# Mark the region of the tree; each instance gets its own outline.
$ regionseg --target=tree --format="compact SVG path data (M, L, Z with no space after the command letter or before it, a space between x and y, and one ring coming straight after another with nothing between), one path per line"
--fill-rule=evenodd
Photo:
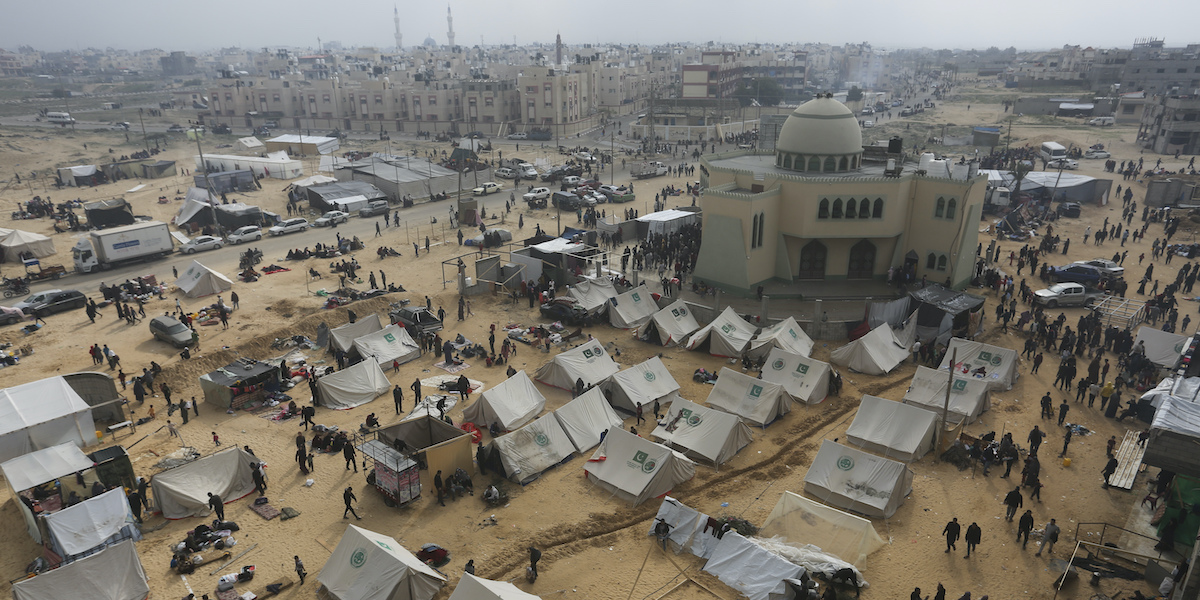
M847 101L853 102L854 101L859 101L863 99L864 94L862 90L856 86L853 86L847 93Z
M742 82L741 86L733 93L733 97L737 98L741 106L750 106L755 99L763 106L775 106L781 102L785 91L774 78L757 78Z

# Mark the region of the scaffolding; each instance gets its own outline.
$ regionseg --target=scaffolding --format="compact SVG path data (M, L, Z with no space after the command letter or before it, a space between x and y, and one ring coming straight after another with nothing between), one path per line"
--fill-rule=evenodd
M1091 307L1104 325L1113 325L1130 330L1146 320L1146 303L1141 301L1128 299L1116 296L1108 295Z

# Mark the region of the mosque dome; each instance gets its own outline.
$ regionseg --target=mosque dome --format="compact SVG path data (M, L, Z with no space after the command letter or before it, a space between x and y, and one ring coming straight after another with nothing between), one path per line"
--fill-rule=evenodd
M781 129L776 144L776 165L786 169L807 172L833 172L855 170L860 166L862 151L862 132L857 118L847 106L829 96L820 96L798 107L787 119Z
M426 47L436 47L438 42L431 37L427 37L422 44Z

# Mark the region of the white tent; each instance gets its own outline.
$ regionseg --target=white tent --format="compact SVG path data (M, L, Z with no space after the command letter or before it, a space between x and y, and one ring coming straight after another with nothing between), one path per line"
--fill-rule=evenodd
M880 457L825 439L805 476L805 492L828 504L875 518L890 518L904 501L905 497L911 492L913 472L903 463Z
M805 357L810 356L815 342L806 334L793 317L789 316L788 318L774 325L762 329L751 343L747 354L752 358L757 359L767 355L771 350L776 348Z
M884 546L885 542L878 534L869 520L803 497L792 492L784 492L761 528L759 535L763 537L782 537L791 545L813 544L819 546L821 550L861 568L869 555Z
M401 365L420 357L420 346L411 338L406 329L396 324L392 324L380 330L355 339L354 346L362 358L373 357L380 366L390 367L393 361L398 361Z
M91 408L61 375L0 390L0 461L6 461L37 450L69 442L81 447L86 447L97 443Z
M767 550L750 539L744 537L733 530L724 534L717 544L703 570L712 574L750 600L765 600L789 597L788 587L784 579L798 579L805 569Z
M723 367L706 401L709 406L741 417L751 425L764 427L792 409L793 397L779 384L769 382Z
M574 285L569 287L567 293L578 302L591 314L601 314L608 305L608 301L618 295L617 291L610 280L603 278L583 279Z
M167 520L202 516L210 513L207 494L211 492L221 497L224 502L228 503L246 496L255 491L250 464L258 462L258 458L237 447L233 447L155 475L151 480L152 493L159 509Z
M1145 356L1154 363L1160 366L1173 369L1177 364L1191 336L1181 335L1162 331L1151 326L1141 326L1138 330L1134 346L1140 342L1144 344Z
M938 417L932 412L898 402L864 394L854 420L846 434L849 443L884 456L905 462L918 460L933 448Z
M61 600L68 598L95 600L143 600L148 597L150 591L145 573L132 541L124 541L97 553L36 576L18 581L12 585L13 600Z
M76 179L78 177L93 177L98 171L97 165L77 165L69 167L62 167L57 169L59 181L65 186L76 187L80 184Z
M952 338L946 350L940 369L944 370L950 367L952 356L959 361L954 365L957 375L967 376L985 381L990 390L1009 390L1019 376L1017 368L1018 360L1018 351L960 338Z
M446 578L424 563L394 539L385 535L350 525L317 577L319 583L335 600L430 600L445 584Z
M496 581L480 578L465 572L461 577L449 600L540 600L540 597L523 591L510 583L502 581Z
M255 137L251 136L252 137L244 137L237 140L238 149L243 150L256 150L265 148L265 145Z
M638 328L636 337L641 340L665 346L677 345L685 341L688 336L700 328L693 315L691 310L684 301L679 300L653 314L650 319Z
M676 485L692 478L695 473L695 464L683 455L664 446L650 441L621 429L612 429L584 467L587 479L613 495L637 505L647 500L667 493Z
M713 321L696 332L688 340L685 347L689 350L707 349L711 355L722 357L739 357L749 344L757 329L738 315L732 307L728 306Z
M690 458L700 458L716 466L726 462L752 441L752 434L748 426L735 415L701 406L677 397L667 412L664 426L660 425L654 430L652 435L668 445L679 448Z
M175 283L187 296L193 298L206 296L230 290L232 286L232 281L223 275L211 269L194 259L189 266L180 276Z
M890 372L908 357L908 350L898 345L890 326L885 323L877 327L862 337L831 352L831 362L840 366L847 367L857 372L873 375L882 375Z
M831 369L827 363L789 352L777 347L771 349L765 361L760 377L765 381L782 385L786 391L796 399L801 400L809 404L815 404L824 400L828 393Z
M72 556L87 553L92 550L128 538L138 541L142 537L123 489L116 488L67 508L45 515L45 521L51 537L55 551L64 556Z
M0 240L0 249L3 253L4 260L12 262L19 262L18 256L24 252L29 252L36 258L44 258L57 253L52 239L44 235L20 230L13 230Z
M986 382L976 378L966 378L956 375L951 390L948 409L949 419L952 423L973 422L984 412L990 409L990 393ZM950 383L949 373L943 370L937 370L919 365L910 386L903 399L903 403L931 411L940 416L946 405L946 390Z
M0 468L15 498L18 493L32 488L93 467L93 463L74 443L68 442L18 456L0 464ZM42 537L33 514L26 505L18 500L16 504L23 514L27 530L35 542L42 543Z
M487 429L495 422L504 430L509 431L515 430L538 416L545 407L546 400L525 372L522 370L498 385L482 392L476 402L464 409L463 420L477 424L482 429Z
M605 398L601 388L594 387L553 412L578 452L584 452L598 445L602 432L616 428L620 429L624 423Z
M613 361L599 341L593 339L575 348L557 355L536 372L535 377L541 383L562 389L570 390L575 388L577 380L582 380L585 385L597 384L619 370L619 365Z
M636 412L638 402L648 409L656 399L662 404L668 404L678 397L679 385L664 365L659 357L655 356L650 359L615 374L602 384L603 388L611 392L612 396L611 402L614 407L632 414Z
M621 329L636 329L646 323L658 309L657 305L649 289L643 284L632 290L619 295L609 301L609 319L612 326Z
M1192 403L1197 402L1200 397L1200 377L1173 377L1165 378L1155 387L1142 394L1140 400L1149 401L1151 405L1157 409L1165 401L1169 399Z
M518 483L525 484L537 478L542 472L563 462L575 452L575 447L556 417L552 414L547 414L516 430L494 439L492 443L499 452L501 461L509 478Z
M374 312L359 318L356 322L343 325L330 330L330 344L333 349L348 352L354 347L354 340L372 333L379 331L383 328L379 315Z
M317 382L321 398L321 405L327 408L342 410L350 409L365 404L386 393L391 389L391 385L377 362L370 360L363 360L340 371L319 378Z

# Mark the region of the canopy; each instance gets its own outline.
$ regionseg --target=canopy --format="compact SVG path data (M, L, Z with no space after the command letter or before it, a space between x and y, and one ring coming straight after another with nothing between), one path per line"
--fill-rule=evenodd
M204 265L194 259L189 266L180 276L175 283L188 297L193 298L206 296L230 290L232 286L232 281L220 273Z
M1151 405L1157 409L1166 399L1174 399L1189 402L1196 402L1200 397L1200 377L1166 377L1157 386L1142 394L1140 400L1149 401Z
M765 381L782 385L792 397L810 404L819 403L827 396L831 374L831 367L826 363L775 347L770 350L761 373L761 378Z
M653 436L670 446L681 448L689 458L699 458L716 465L725 463L752 441L752 434L748 426L732 414L701 406L677 397L668 410L664 426L660 425L653 432Z
M534 377L541 383L562 389L573 390L577 380L582 380L585 385L597 384L619 370L619 365L613 361L599 341L593 339L577 347L559 354L537 371Z
M556 417L552 414L548 414L512 432L494 439L493 444L498 451L506 473L515 482L525 484L537 478L542 472L563 462L575 452L575 447Z
M255 456L236 446L155 475L151 480L152 493L158 507L166 519L176 519L209 515L208 493L217 494L226 503L242 498L255 491L250 464L260 462Z
M1139 342L1144 344L1146 358L1158 365L1167 368L1175 368L1191 336L1181 335L1162 331L1151 326L1140 326L1135 341L1135 348Z
M46 524L58 550L68 556L83 554L119 539L130 537L136 540L141 539L141 533L135 522L128 499L122 488L115 488L104 493L62 510L45 515Z
M952 422L974 422L980 414L990 408L990 393L986 384L983 380L975 378L965 378L956 374L950 395L948 411ZM945 371L919 366L903 399L904 403L941 415L946 404L946 389L950 384L949 374Z
M541 597L524 592L509 582L484 579L464 572L449 599L451 600L537 600Z
M828 440L824 440L805 477L805 492L828 504L876 518L890 518L903 502L905 497L911 492L913 473L905 464L877 456Z
M93 461L74 444L68 442L28 453L8 460L0 465L0 469L14 494L94 467Z
M873 375L882 375L890 372L908 357L908 350L898 345L890 325L881 324L862 337L830 352L832 363L852 369L857 372Z
M321 398L321 405L325 407L340 410L350 409L365 404L386 393L391 389L391 385L377 362L370 360L364 360L340 371L319 378L317 382Z
M394 323L382 329L355 339L354 346L360 356L365 358L374 357L377 363L382 366L390 366L394 360L403 364L420 357L420 348L404 328Z
M18 230L14 230L0 240L0 248L3 252L4 261L17 261L20 254L26 252L30 253L36 258L43 258L57 253L53 241L48 237L40 234Z
M884 546L885 542L878 534L869 520L814 501L789 491L784 492L761 528L760 535L764 537L782 537L791 545L815 544L824 551L861 568L869 555Z
M692 478L695 472L695 464L683 455L664 446L650 441L621 429L612 429L607 435L596 451L584 466L585 476L599 487L613 495L637 505L647 500L667 493L676 485Z
M713 320L713 321L692 335L688 340L686 346L688 350L702 350L707 349L711 355L722 357L739 357L749 344L754 335L757 328L744 320L729 306Z
M546 400L525 372L521 370L500 384L481 393L477 401L464 409L463 420L477 424L480 428L487 429L494 423L498 423L502 429L509 431L516 429L538 416L545 407Z
M429 600L444 586L446 579L415 556L394 539L385 535L350 525L318 575L317 580L334 599L341 600Z
M383 329L379 315L375 312L359 318L356 322L347 324L330 330L330 344L333 349L348 352L354 347L354 340Z
M568 288L568 294L578 302L591 314L598 314L604 311L608 305L608 301L618 295L617 291L610 280L603 278L584 279Z
M609 321L612 326L621 329L636 329L648 321L658 309L651 292L643 283L632 290L619 295L609 301Z
M968 376L985 381L990 390L1009 390L1019 376L1017 369L1018 353L1014 350L958 338L952 338L939 369L950 368L951 360L957 350L956 374Z
M611 402L614 407L634 414L638 403L650 408L655 400L659 400L660 404L666 404L678 397L679 385L664 365L659 357L655 356L646 361L619 372L602 384L605 389L611 392Z
M849 443L886 457L906 462L918 460L933 448L938 418L933 412L870 395L864 395L854 419L846 434Z
M602 432L614 429L620 429L623 425L622 420L606 400L600 387L594 387L553 412L578 452L588 451L599 443Z
M0 390L0 461L6 461L34 451L66 443L72 443L81 448L96 444L95 429L91 408L63 377L57 376Z
M637 330L637 338L652 343L667 346L680 344L692 333L700 328L693 315L691 310L684 301L679 300L657 312Z
M805 357L810 356L814 343L799 325L793 317L789 316L781 322L763 329L751 343L747 353L751 358L758 359L767 355L773 348L778 348L793 354Z
M741 417L752 425L764 427L791 410L793 399L781 384L772 383L723 367L720 372L717 380L706 401L709 406Z
M13 600L62 600L68 598L95 600L143 600L149 596L149 589L143 568L132 541L127 540L105 549L98 553L64 565L45 573L15 582L12 586Z

